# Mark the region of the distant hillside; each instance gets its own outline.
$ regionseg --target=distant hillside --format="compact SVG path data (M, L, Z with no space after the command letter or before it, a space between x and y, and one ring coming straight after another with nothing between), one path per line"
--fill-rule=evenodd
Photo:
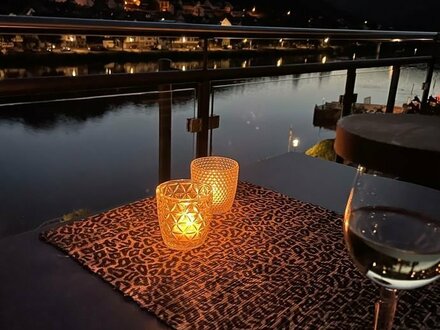
M264 18L256 20L244 20L242 24L254 24L272 26L280 26L338 28L410 30L440 31L440 0L425 0L413 1L391 0L227 0L238 10L244 9L249 10L256 6L256 11L264 14ZM86 9L75 5L75 0L0 0L0 14L26 14L30 8L35 9L37 15L105 18L110 12L105 4L108 0L95 0L95 5L91 8ZM127 19L127 13L119 13L111 18ZM221 3L225 0L210 0L214 4ZM122 4L124 0L113 0L112 2ZM169 0L177 5L178 0ZM192 0L181 0L186 4ZM206 0L200 0L201 4ZM147 2L152 0L142 0Z

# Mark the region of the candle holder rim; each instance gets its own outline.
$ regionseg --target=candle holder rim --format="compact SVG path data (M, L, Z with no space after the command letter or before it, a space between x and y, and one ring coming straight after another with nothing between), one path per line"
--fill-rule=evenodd
M194 163L194 167L200 165L195 163L201 163L203 160L208 159L214 159L225 160L227 161L232 165L227 168L223 169L217 169L207 170L210 171L221 171L219 172L229 171L232 169L237 168L239 167L239 163L235 159L227 157L219 156L208 156L204 157L200 157L196 158L191 161L191 167L192 167Z
M208 184L203 183L194 181L190 179L173 179L164 182L158 185L156 189L156 195L160 194L161 195L165 197L166 199L175 201L184 202L188 202L193 201L197 199L203 199L212 198L212 186ZM163 193L163 188L167 185L171 184L172 183L186 183L195 185L201 188L206 189L206 193L201 194L196 197L190 198L182 198L170 196L166 194Z

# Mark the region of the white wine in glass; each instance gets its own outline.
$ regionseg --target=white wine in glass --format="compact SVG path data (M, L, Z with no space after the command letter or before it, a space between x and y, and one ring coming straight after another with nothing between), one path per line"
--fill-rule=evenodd
M370 279L381 286L381 297L376 306L375 329L391 329L397 304L397 290L406 289L413 289L427 285L440 277L440 191L418 185L381 176L376 173L367 175L365 168L359 167L357 175L349 197L344 218L344 237L348 250L358 269Z

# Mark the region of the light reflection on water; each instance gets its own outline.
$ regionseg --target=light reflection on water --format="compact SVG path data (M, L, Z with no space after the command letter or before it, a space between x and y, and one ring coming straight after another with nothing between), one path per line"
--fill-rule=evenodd
M48 65L41 65L26 67L2 67L0 63L0 79L23 78L46 76L82 76L92 74L109 74L128 73L130 74L152 72L158 71L158 60L145 62L117 62L69 65L56 65L52 66ZM269 56L265 57L257 57L213 59L208 61L208 67L214 69L225 69L237 67L249 67L267 65L276 65L278 66L287 64L300 63L304 62L304 59L308 58L309 62L320 62L323 55L297 55L293 56L286 56L278 58ZM194 70L203 68L203 63L201 59L190 61L173 61L172 68L184 71Z
M45 221L79 209L87 209L94 212L153 194L158 179L158 104L150 98L146 99L102 100L97 102L41 105L11 111L3 109L0 116L0 148L2 155L0 162L1 183L0 190L0 237L34 228ZM214 91L214 112L220 116L220 127L213 132L213 153L236 158L242 165L251 164L262 159L287 152L290 126L300 141L297 151L302 152L319 141L334 136L334 132L312 127L313 105L328 101L336 101L345 88L345 72L333 72L282 77L254 79L241 84L216 87ZM194 153L194 136L186 131L186 119L193 116L195 110L194 91L173 95L172 152L172 176L176 178L189 176L189 163ZM386 103L390 79L387 67L373 70L360 70L357 77L356 90L359 102L369 95L374 103ZM403 103L411 93L421 95L420 86L425 76L425 71L415 68L407 68L401 74L397 104Z

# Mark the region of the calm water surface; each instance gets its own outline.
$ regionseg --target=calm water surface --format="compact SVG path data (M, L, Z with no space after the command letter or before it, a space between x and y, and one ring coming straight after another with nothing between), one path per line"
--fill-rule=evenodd
M130 98L83 102L58 103L47 105L42 104L20 109L1 109L0 122L0 178L0 237L17 233L34 228L49 220L79 209L85 209L92 213L154 194L158 179L158 106L153 96L142 98ZM334 137L333 131L312 127L313 105L335 100L345 91L345 72L324 73L251 80L239 84L216 87L214 93L214 112L220 116L220 127L213 132L213 153L235 158L244 166L260 160L287 152L289 127L300 140L297 152L302 152L321 140ZM195 110L194 91L190 90L173 94L172 177L189 177L189 164L194 154L194 136L186 131L186 119L193 116ZM390 78L390 68L361 70L357 77L356 89L359 101L368 96L372 96L372 103L386 104ZM421 86L426 72L420 68L406 68L402 70L396 105L403 103L412 95L421 95Z

